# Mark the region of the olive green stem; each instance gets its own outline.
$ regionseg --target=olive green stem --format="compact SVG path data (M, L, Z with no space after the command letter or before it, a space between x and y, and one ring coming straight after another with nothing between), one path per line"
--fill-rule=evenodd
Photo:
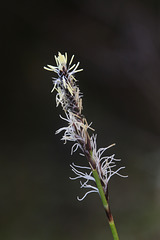
M97 187L99 191L99 194L101 198L102 202L103 205L108 218L109 223L113 237L114 240L119 240L118 234L116 228L113 218L113 217L110 210L108 201L107 200L102 186L97 170L92 168L93 175L95 179Z
M114 221L115 220L110 221L109 223L113 237L114 240L119 240L119 238L116 228Z

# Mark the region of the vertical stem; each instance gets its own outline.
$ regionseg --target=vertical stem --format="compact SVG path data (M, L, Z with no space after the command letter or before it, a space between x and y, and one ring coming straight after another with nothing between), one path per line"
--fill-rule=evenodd
M114 221L115 220L113 220L109 222L110 227L112 232L113 238L115 240L119 240L118 234L116 228Z
M108 218L109 223L113 237L114 240L119 240L119 239L116 227L114 222L113 217L110 210L108 202L104 193L103 189L98 173L96 169L92 169L93 175L95 179L97 187L99 191L99 194L101 198L104 208Z

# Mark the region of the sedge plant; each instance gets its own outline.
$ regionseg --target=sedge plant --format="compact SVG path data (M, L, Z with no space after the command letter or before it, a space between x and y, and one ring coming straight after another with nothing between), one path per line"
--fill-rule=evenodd
M79 63L72 65L74 54L68 64L67 59L67 52L64 55L59 52L57 58L55 55L56 66L48 65L44 69L51 71L57 74L57 76L53 78L53 82L54 86L51 92L56 91L56 102L57 108L60 104L64 112L65 117L59 116L66 122L66 126L63 127L56 131L56 134L63 132L62 139L65 143L69 141L73 142L71 150L71 155L78 149L80 149L80 154L85 157L88 163L88 166L83 166L77 165L73 163L70 166L75 175L76 176L69 179L73 180L80 179L80 183L81 187L87 190L83 197L77 197L78 200L81 201L90 193L97 192L101 199L104 209L106 213L109 224L114 240L119 240L118 234L109 204L108 182L113 175L117 175L121 177L127 177L118 172L126 167L121 167L117 168L117 163L121 160L115 158L115 154L108 156L104 156L104 152L111 147L115 145L113 144L104 148L97 148L97 135L93 134L90 136L88 132L89 129L93 131L91 124L88 123L85 117L82 113L83 106L82 105L82 94L77 84L77 80L74 75L84 69L78 69Z

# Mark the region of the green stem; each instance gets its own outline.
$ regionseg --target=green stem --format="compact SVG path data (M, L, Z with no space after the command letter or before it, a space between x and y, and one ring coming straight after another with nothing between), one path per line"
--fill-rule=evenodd
M109 222L110 227L112 232L113 238L115 240L119 240L118 234L116 228L114 221L115 220L113 220Z
M113 237L114 240L119 240L118 234L116 228L113 218L113 217L110 210L109 205L104 192L100 179L98 173L96 169L92 169L93 175L95 179L97 187L99 191L100 196L105 210L109 221L109 223Z

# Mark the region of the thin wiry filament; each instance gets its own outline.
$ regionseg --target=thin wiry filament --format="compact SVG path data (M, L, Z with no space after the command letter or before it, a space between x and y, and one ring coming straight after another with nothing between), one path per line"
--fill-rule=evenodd
M95 180L93 176L92 175L92 171L90 167L82 166L75 165L73 162L70 166L71 166L73 172L75 173L76 177L70 177L71 180L81 179L80 183L81 187L81 188L90 189L90 190L86 192L82 198L77 197L78 200L81 201L90 193L95 192L99 192L97 187L87 183L90 181L91 181L95 183ZM83 171L78 169L83 169L85 172L81 172ZM90 173L86 172L86 171L90 170ZM83 183L82 180L85 180Z

